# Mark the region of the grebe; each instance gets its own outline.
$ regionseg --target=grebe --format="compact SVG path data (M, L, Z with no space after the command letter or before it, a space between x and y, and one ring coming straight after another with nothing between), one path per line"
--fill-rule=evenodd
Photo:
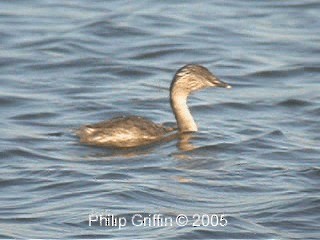
M156 124L144 118L136 116L130 116L126 117L120 117L94 124L81 127L76 133L80 137L80 141L85 144L102 146L119 147L135 147L144 145L158 141L165 137L177 128L164 127L162 124ZM232 88L229 84L221 81L216 77L206 68L200 65L192 64L188 64L179 69L175 74L170 87L170 102L177 124L179 133L194 132L198 130L197 126L193 118L187 105L187 99L190 94L195 91L207 88L213 87Z

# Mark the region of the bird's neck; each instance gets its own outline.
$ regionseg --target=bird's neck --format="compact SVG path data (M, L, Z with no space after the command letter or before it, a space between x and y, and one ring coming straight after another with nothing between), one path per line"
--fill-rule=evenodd
M178 127L180 132L196 132L198 129L196 124L187 105L187 95L182 93L173 92L170 97L172 109L176 119Z

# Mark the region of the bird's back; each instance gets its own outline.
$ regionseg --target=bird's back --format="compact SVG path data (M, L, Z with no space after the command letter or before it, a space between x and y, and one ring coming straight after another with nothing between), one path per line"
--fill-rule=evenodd
M136 116L131 116L127 117L118 117L113 119L90 125L84 126L77 131L77 135L80 137L80 141L87 144L94 145L101 145L119 147L133 147L145 145L161 139L168 133L174 130L174 128L167 128L162 125L156 124L144 118Z

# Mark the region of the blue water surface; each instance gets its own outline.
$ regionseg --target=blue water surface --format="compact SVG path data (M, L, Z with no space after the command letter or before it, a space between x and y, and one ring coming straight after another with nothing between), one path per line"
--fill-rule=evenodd
M319 239L320 177L319 157L320 153L320 85L320 21L319 16L320 2L315 0L253 1L249 0L205 1L140 1L56 0L20 1L0 1L0 119L1 123L0 150L0 238L80 239L85 238L128 239ZM141 115L159 123L176 124L168 100L170 83L176 70L188 63L197 63L206 66L220 78L232 85L232 89L210 89L196 93L189 98L189 105L200 130L187 140L175 139L136 149L98 148L81 144L72 131L80 126L123 115ZM172 225L148 224L148 218L173 219ZM176 221L181 213L189 219L185 226L179 226ZM133 216L146 217L144 226L131 222ZM127 219L125 226L119 227L119 219ZM108 224L101 219L109 214ZM111 224L113 216L118 225ZM199 215L200 221L193 226Z

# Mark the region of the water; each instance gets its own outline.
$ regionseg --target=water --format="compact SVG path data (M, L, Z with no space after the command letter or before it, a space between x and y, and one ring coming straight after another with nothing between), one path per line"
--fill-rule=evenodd
M167 239L319 239L320 176L319 157L320 100L319 93L320 59L319 2L314 0L294 1L182 1L59 1L1 1L0 6L0 83L1 130L0 145L0 238L85 238L140 239L144 238ZM82 125L121 115L142 115L156 122L175 123L168 101L168 88L174 72L183 65L191 62L203 64L223 80L231 84L233 89L212 89L200 92L190 98L189 102L200 131L184 144L177 139L143 148L130 150L123 150L89 147L80 144L71 131ZM134 226L130 220L135 213L147 217L159 213L174 220L180 214L185 214L190 221L185 227L173 226ZM125 227L100 226L96 221L89 227L89 216L103 212L128 221ZM225 216L227 225L193 227L194 214Z

